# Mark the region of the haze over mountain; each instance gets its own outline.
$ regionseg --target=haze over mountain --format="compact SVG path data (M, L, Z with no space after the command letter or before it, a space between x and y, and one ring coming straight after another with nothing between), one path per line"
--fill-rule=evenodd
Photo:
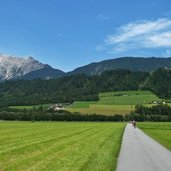
M4 80L19 79L29 79L40 78L47 79L57 77L64 75L64 72L53 68L51 66L44 64L43 64L36 60L32 57L22 58L11 56L0 55L0 80Z

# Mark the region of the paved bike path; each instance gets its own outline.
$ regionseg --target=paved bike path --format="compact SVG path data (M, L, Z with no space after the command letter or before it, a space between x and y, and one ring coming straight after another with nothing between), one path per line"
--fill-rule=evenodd
M139 129L137 128L133 128L132 124L127 124L124 134L121 149L119 156L118 162L117 171L171 171L171 152L154 140L145 134Z

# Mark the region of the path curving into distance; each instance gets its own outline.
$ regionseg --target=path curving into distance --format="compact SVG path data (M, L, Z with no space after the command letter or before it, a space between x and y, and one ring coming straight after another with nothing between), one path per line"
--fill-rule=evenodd
M148 136L139 129L137 128L133 128L132 124L127 124L124 134L120 154L119 153L118 165L116 171L171 171L171 152L154 140Z

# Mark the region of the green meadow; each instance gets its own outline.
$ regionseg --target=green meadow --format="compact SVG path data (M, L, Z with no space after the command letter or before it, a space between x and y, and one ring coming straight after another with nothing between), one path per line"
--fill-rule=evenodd
M115 92L111 92L101 93L99 95L99 101L95 102L94 101L88 102L76 101L74 104L67 108L68 111L75 112L79 112L85 114L93 114L93 113L110 115L113 114L125 114L130 113L130 111L134 110L136 104L149 105L150 102L155 101L160 101L163 99L158 98L156 95L149 91L119 91Z
M167 148L171 150L171 122L144 122L142 123L138 123L138 127L141 129L148 135L157 141L161 144L165 146Z
M89 170L98 171L111 171L115 170L119 151L123 133L125 125L124 123L108 123L70 122L33 122L35 123L27 122L0 122L0 170L5 171L17 171L21 170L28 171L41 171L48 170L73 171L82 170L91 171Z

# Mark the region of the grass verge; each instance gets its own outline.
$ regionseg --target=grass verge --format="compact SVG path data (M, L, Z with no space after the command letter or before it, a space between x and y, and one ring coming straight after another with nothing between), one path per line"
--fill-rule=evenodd
M146 122L142 123L138 123L138 127L141 129L148 135L157 141L164 146L170 150L171 150L171 122Z

